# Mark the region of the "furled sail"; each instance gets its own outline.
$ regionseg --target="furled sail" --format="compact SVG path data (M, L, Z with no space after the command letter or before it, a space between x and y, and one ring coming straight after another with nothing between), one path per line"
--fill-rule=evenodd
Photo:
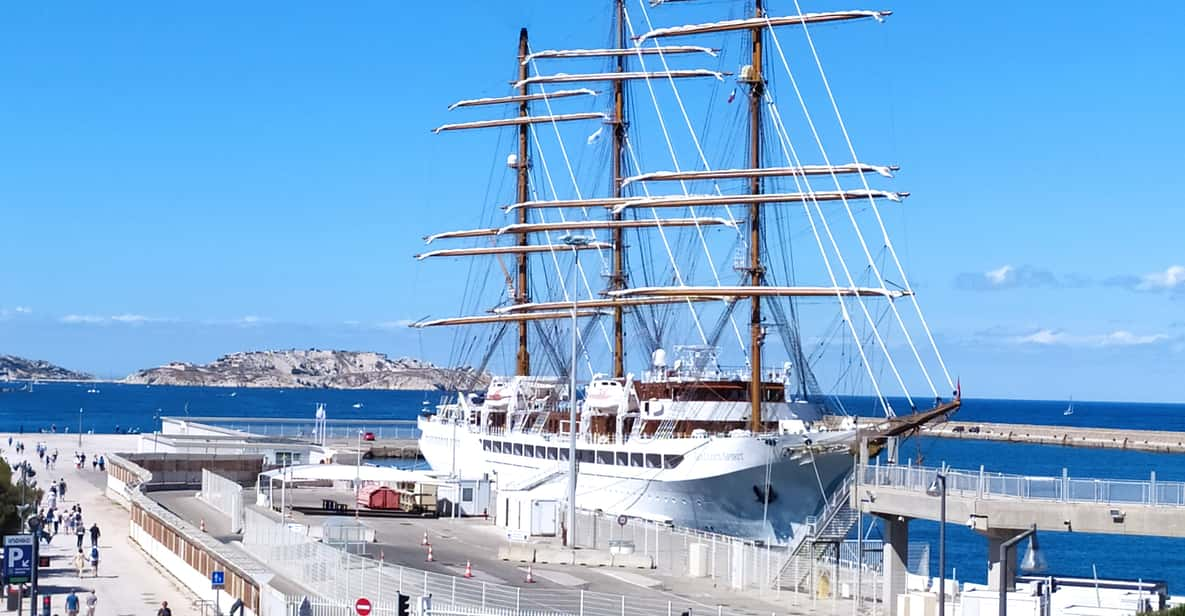
M658 171L628 177L623 180L623 186L636 182L673 181L715 179L745 179L752 178L828 175L832 174L875 173L884 177L893 178L892 172L899 169L895 166L883 166L860 163L851 163L838 165L806 165L798 167L772 167L753 169L731 169L688 171Z
M756 17L699 24L686 25L654 29L635 38L638 46L648 40L662 37L691 35L742 30L751 30L771 26L783 26L826 23L870 18L880 21L893 13L889 11L848 10L843 11L772 17Z
M819 297L839 296L882 297L894 299L911 295L908 291L879 288L847 287L785 286L662 286L658 287L641 287L608 292L613 297L671 297L675 298L700 297Z
M608 120L608 115L601 113L588 112L582 113L536 116L516 117L497 120L491 120L454 124L443 125L433 130L434 133L456 130L486 128L508 126L518 126L530 124L596 119Z
M711 77L721 81L728 73L719 72L706 69L676 69L667 71L645 71L590 73L574 74L560 73L549 75L539 75L518 81L514 84L515 88L536 84L551 83L573 83L607 81L605 82L647 79L688 78L696 78Z
M596 96L598 92L585 88L580 89L564 90L548 93L540 93L532 94L462 100L450 105L448 109L453 110L457 108L501 104L526 102L538 100L567 98L578 96Z
M506 322L544 320L555 319L572 319L572 310L563 311L505 314L479 315L419 321L410 325L414 328L420 328L442 326L469 325ZM586 318L605 315L604 311L587 311L577 310L576 318Z
M878 190L855 189L840 191L827 191L733 195L675 195L671 196L606 198L563 200L534 200L507 205L503 209L508 212L524 208L541 209L599 207L611 208L616 212L632 207L726 206L730 205L812 201L831 201L847 199L883 198L898 202L909 196L909 192L893 192Z
M597 57L634 56L640 53L645 55L662 54L673 54L704 53L714 57L718 50L711 48L699 46L688 46L669 46L638 48L584 49L556 50L544 50L530 54L523 61L523 65L538 59Z
M537 302L511 305L495 309L494 313L503 314L525 312L560 310L566 308L570 310L574 303L578 309L627 307L668 304L674 303L720 301L721 297L688 295L689 296L671 297L654 296L650 297L618 297L583 299L574 301L559 301Z
M548 245L542 244L503 246L495 246L438 250L419 254L414 257L418 260L435 257L447 257L485 255L516 254L551 252L565 252L575 250L612 249L612 244L603 242L590 241L583 243Z

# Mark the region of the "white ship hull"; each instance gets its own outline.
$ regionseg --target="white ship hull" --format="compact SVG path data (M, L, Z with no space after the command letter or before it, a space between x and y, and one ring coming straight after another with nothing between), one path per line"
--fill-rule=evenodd
M821 513L827 494L836 488L851 469L851 456L842 448L806 450L807 438L841 441L852 436L848 431L794 435L650 439L630 441L622 445L579 442L578 508L622 514L713 532L786 544L804 532L807 517ZM496 478L499 490L523 489L554 481L564 482L561 472L566 472L568 439L538 434L483 434L462 424L427 416L420 419L422 453L433 469L469 478L487 475Z

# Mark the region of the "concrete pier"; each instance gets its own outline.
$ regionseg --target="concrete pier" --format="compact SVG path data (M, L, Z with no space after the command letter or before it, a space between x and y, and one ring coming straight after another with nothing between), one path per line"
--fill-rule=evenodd
M922 430L923 435L937 437L1093 448L1118 449L1167 453L1185 453L1185 432L1074 427L1025 424L1014 424L956 421L950 421L927 427Z

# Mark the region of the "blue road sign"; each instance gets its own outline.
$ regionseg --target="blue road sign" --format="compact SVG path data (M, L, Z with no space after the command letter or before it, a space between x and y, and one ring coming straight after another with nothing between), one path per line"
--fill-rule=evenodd
M4 537L4 551L5 575L9 582L16 584L30 582L32 577L33 535L23 534L21 535L9 535Z
M219 570L211 571L211 583L213 589L220 589L224 587L224 572Z

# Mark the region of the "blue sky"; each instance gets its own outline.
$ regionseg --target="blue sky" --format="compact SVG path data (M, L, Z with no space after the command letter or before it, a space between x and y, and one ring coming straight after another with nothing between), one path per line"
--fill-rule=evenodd
M0 352L40 358L109 376L173 360L206 361L235 350L311 346L377 350L448 362L449 338L404 328L408 320L455 313L455 296L465 284L463 268L413 261L426 233L472 223L484 197L494 143L430 135L455 99L504 93L519 26L529 26L536 48L603 45L609 29L604 2L455 2L442 9L429 3L351 3L347 9L311 3L208 3L193 8L142 2L51 9L37 4L1 8L0 65ZM1181 401L1185 396L1185 212L1182 208L1185 124L1184 44L1177 31L1185 6L1173 2L1145 3L1139 12L1088 3L992 5L939 2L852 4L806 2L803 9L888 8L896 12L886 23L824 29L817 42L862 157L903 166L892 187L914 193L899 215L895 239L940 344L969 395ZM774 12L793 12L793 3L773 1ZM727 5L706 3L704 16Z

